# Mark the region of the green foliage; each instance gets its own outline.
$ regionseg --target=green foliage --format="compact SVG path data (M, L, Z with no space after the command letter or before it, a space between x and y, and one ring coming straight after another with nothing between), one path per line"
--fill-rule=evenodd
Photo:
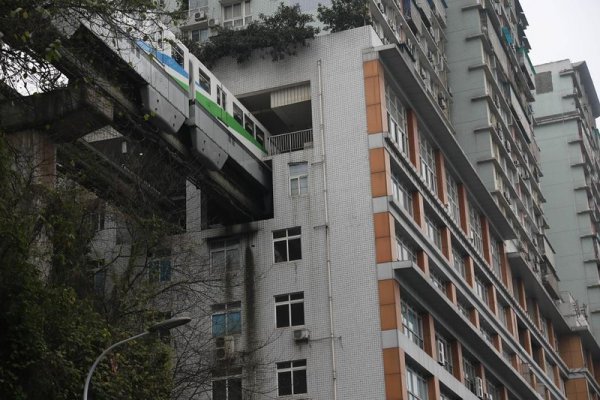
M85 197L73 189L61 189L54 191L37 184L26 172L13 169L14 158L4 137L0 135L0 206L0 399L74 399L81 396L87 371L97 356L112 343L139 332L140 325L124 319L120 324L109 324L106 316L94 306L94 296L90 286L94 275L87 255L92 229ZM149 341L141 340L123 348L121 352L102 362L94 375L92 391L96 399L170 399L171 384L171 353L169 347L155 339Z
M308 40L313 38L319 32L318 28L307 25L314 20L309 14L302 13L299 5L288 6L281 3L273 16L260 15L260 20L251 22L245 29L234 30L218 27L216 36L211 36L208 41L199 45L192 42L187 43L188 47L201 61L210 66L223 57L231 56L239 63L247 61L255 50L264 50L271 56L272 60L276 61L295 54L299 46L306 46Z
M337 32L372 24L370 14L366 0L332 0L331 8L319 4L318 9L318 17L319 21L323 22L326 30L333 32Z

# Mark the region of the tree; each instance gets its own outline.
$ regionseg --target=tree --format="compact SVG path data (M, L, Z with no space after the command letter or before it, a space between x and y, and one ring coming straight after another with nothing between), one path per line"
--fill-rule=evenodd
M364 0L332 0L331 9L319 3L318 10L318 19L325 24L325 29L334 32L342 31L371 24L371 18L367 2Z
M75 398L80 397L87 370L100 352L111 343L134 333L140 326L131 321L112 326L94 305L94 294L83 275L90 275L90 260L86 253L90 229L87 208L80 203L82 197L73 190L53 190L37 184L31 173L15 169L17 153L11 151L4 136L0 136L0 183L4 189L0 193L0 398L20 399ZM169 398L171 386L171 353L168 347L155 339L132 344L112 357L113 370L106 362L101 365L94 378L94 391L97 399L112 398Z
M258 21L254 21L244 28L234 30L221 27L216 27L217 33L208 40L200 45L189 40L186 44L190 49L201 61L210 66L223 57L231 56L239 63L247 61L255 50L265 50L271 57L273 61L281 60L286 56L295 55L299 46L306 46L308 40L313 38L319 32L318 28L307 25L314 20L309 14L302 13L299 5L288 6L281 3L276 11L272 16L260 15Z
M152 22L162 21L166 24L181 17L181 11L166 11L159 7L157 1L151 0L85 0L81 1L69 0L39 2L35 0L4 0L0 4L0 93L3 85L18 89L21 93L47 91L66 85L67 79L63 71L55 66L62 62L65 55L63 51L63 43L56 30L56 26L51 22L66 24L70 21L93 21L97 24L105 24L109 26L117 26L124 32L128 32L133 36L141 38L149 33L142 30Z

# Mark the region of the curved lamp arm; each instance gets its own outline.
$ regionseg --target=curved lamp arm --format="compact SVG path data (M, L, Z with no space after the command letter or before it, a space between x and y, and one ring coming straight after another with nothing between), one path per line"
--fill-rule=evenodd
M95 369L101 360L110 352L115 348L130 341L135 340L150 334L150 331L146 331L139 334L123 340L116 343L112 345L102 352L98 358L95 361L91 367L86 378L83 396L83 400L87 400L88 396L88 391L91 380L92 375Z
M161 331L167 331L179 326L184 325L190 322L191 317L175 317L158 323L151 326L145 331L139 334L115 343L102 352L98 358L95 361L91 367L86 378L84 389L83 400L87 400L89 386L93 372L101 360L111 351L115 348L130 341L138 339L150 334Z

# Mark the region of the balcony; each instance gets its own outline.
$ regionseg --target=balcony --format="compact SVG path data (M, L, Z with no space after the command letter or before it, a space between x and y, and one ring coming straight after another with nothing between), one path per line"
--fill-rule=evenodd
M529 89L534 90L535 88L535 70L532 64L527 51L524 47L520 47L517 52L518 61L522 71L523 71L528 83Z
M413 33L418 34L422 30L423 22L420 13L418 10L417 6L413 0L404 0L403 3L404 16Z
M269 137L267 144L267 151L270 156L301 150L312 147L313 139L313 129L307 129L298 131L286 133Z

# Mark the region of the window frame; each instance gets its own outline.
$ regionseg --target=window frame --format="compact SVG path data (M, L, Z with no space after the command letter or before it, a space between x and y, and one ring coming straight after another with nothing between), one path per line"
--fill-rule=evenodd
M308 162L304 161L302 162L294 162L288 164L289 186L289 195L292 197L298 197L308 195L309 190L308 186L309 174L309 167ZM293 168L301 166L305 166L305 169L301 171L292 171ZM306 183L304 187L301 183L302 179ZM297 192L295 194L293 188L296 187Z
M277 395L278 397L309 393L308 392L307 359L298 359L300 360L295 360L279 362L276 363L277 391ZM291 393L281 393L280 374L287 374L290 373L290 378L291 386L290 384ZM298 375L296 374L304 375L304 380L305 390L302 392L300 387L296 392L295 378L297 379ZM289 363L289 367L284 365Z
M413 307L410 303L403 299L401 302L402 330L403 334L409 338L414 343L422 349L424 348L424 335L422 318L417 309Z
M274 317L276 329L285 328L300 328L305 326L306 322L306 316L304 292L294 292L274 296L274 310L275 314ZM287 316L287 325L279 324L278 315L278 308L283 308L284 306L287 310L286 314ZM294 311L296 309L293 305L296 304L301 304L301 313L302 324L294 324ZM284 300L280 299L285 296L288 298Z
M170 249L161 249L154 254L149 256L149 260L147 261L148 275L149 282L154 283L160 283L167 282L171 281L172 277L172 258Z
M281 263L295 261L302 259L302 234L301 227L297 226L297 227L288 228L276 230L272 231L273 241L273 263ZM276 243L279 242L283 242L284 240L286 243L286 252L284 260L277 260ZM291 259L290 256L290 242L299 240L299 257ZM285 236L274 237L276 236L274 235L285 232ZM298 233L296 235L295 233L290 235L290 231L295 230L297 229Z
M211 323L211 333L213 338L217 338L236 335L242 333L242 310L241 301L227 303L215 304L212 306ZM223 334L215 334L215 316L224 316L224 325L225 325ZM230 315L235 315L233 314L238 314L239 327L237 331L230 331L228 327L230 320Z
M230 391L232 381L239 381L239 387L240 391L239 393L240 397L237 399L241 400L243 397L243 384L241 372L240 374L228 375L216 377L215 378L214 374L211 382L211 395L212 400L238 400L234 398L231 398ZM215 382L222 382L225 381L225 398L216 397L215 392Z
M406 384L407 390L408 400L428 400L428 388L427 379L420 373L415 370L408 365L406 368Z
M209 263L210 273L214 274L218 272L214 263L214 255L217 253L223 252L223 258L224 264L222 273L227 274L233 271L240 271L242 262L241 257L241 252L239 239L235 238L227 238L223 239L213 240L209 243ZM231 253L235 251L237 254L237 265L232 265L229 261L228 253Z
M406 108L402 102L390 86L386 84L385 88L386 104L386 111L388 122L388 130L389 136L394 143L396 143L401 153L407 156L409 151L407 123Z
M419 142L420 176L427 187L436 195L438 191L437 184L437 164L435 154L436 150L430 141L423 133L419 131Z
M446 175L447 202L447 210L450 217L456 224L460 225L460 211L458 193L458 184L451 173L447 172Z
M251 5L251 1L239 1L234 3L225 5L222 6L222 11L223 21L222 26L225 28L229 28L234 29L243 27L251 23L253 19ZM240 7L240 16L234 16L233 14L235 5ZM228 9L231 9L231 18L227 18ZM236 24L237 21L241 21L241 24Z

